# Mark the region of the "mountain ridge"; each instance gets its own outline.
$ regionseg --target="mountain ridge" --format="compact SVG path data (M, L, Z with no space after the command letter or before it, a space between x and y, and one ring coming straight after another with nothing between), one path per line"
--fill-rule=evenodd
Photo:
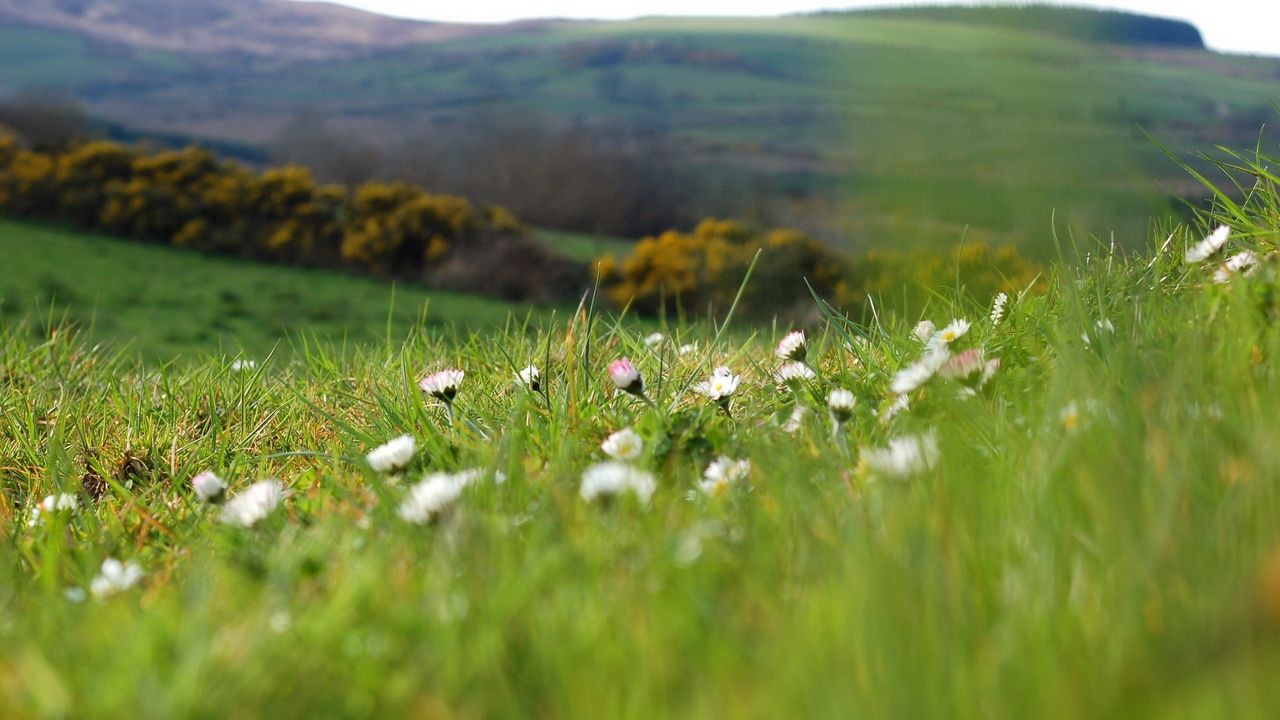
M51 0L35 4L21 0L0 0L0 23L73 32L92 39L141 48L193 54L233 54L286 59L313 60L345 58L405 46L456 39L496 31L492 26L426 22L390 17L327 2L294 2L290 0L203 0L197 3L162 0Z

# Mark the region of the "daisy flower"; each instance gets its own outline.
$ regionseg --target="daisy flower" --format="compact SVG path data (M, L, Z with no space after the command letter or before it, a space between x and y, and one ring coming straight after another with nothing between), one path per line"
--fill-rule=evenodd
M410 435L402 435L374 449L367 454L366 459L371 468L378 472L394 472L402 469L410 463L416 451L416 440Z
M225 496L227 487L224 481L212 471L204 471L193 477L191 481L193 488L200 500L207 503L216 504L221 502Z
M744 459L737 460L721 456L708 465L704 473L704 478L699 484L699 490L708 495L718 495L728 490L730 486L745 479L750 472L750 462Z
M682 356L695 352L697 348L696 344L692 343L682 344L678 349L678 354Z
M792 434L799 430L808 412L807 408L801 405L796 404L782 427L783 431Z
M534 392L539 392L541 388L541 373L539 369L536 365L529 365L518 372L516 378L518 384Z
M461 384L465 376L465 371L458 369L447 369L432 373L420 379L419 386L422 391L450 406L458 393Z
M250 372L256 369L258 364L255 360L237 358L231 363L230 368L232 372Z
M661 345L666 339L664 334L660 332L654 332L644 338L644 344L651 348Z
M220 518L222 522L239 527L246 528L251 527L267 517L276 509L288 494L281 483L276 480L264 480L254 484L231 498L224 507Z
M1079 405L1076 401L1071 401L1060 412L1059 417L1064 429L1070 432L1077 430L1081 427L1082 423L1081 409Z
M928 382L950 357L950 353L945 346L931 348L920 360L895 374L890 387L891 391L897 394L903 394L911 392Z
M644 383L640 372L628 358L624 357L609 364L608 371L610 376L616 387L624 392L644 398Z
M99 574L92 581L90 587L91 592L95 598L101 599L127 590L134 586L145 575L135 562L121 563L118 559L108 558L103 561Z
M611 434L602 442L600 447L608 456L620 460L632 460L638 458L643 453L643 441L640 435L628 427Z
M966 381L976 376L980 377L987 365L982 350L978 349L968 349L954 355L938 368L938 374L945 379L950 380Z
M727 367L722 366L716 368L709 380L698 383L693 387L693 391L721 404L727 406L729 400L736 391L740 383L741 377L735 374Z
M1260 261L1259 257L1254 251L1245 250L1230 257L1214 271L1213 278L1215 283L1222 284L1228 282L1239 273L1248 276L1257 270L1257 266Z
M810 368L802 362L796 361L787 363L781 366L775 374L775 378L779 384L788 385L812 380L816 378L816 373Z
M802 330L795 330L784 336L775 349L776 356L783 361L803 361L807 354L807 342L805 334Z
M909 408L909 397L904 394L896 397L894 401L887 406L883 408L879 415L879 419L882 424L887 424L898 414Z
M40 524L43 520L43 515L64 511L75 511L78 507L78 501L75 495L66 493L60 493L47 496L31 509L31 516L28 521L28 526L33 527Z
M1008 300L1008 296L1005 292L1001 292L994 297L990 318L993 325L998 325L1003 319Z
M608 500L625 492L632 492L641 503L647 505L656 489L656 481L651 473L620 462L604 462L589 467L582 475L580 490L580 495L584 501Z
M926 342L932 338L937 329L934 323L927 319L923 319L913 328L913 335L921 342Z
M828 398L828 407L835 422L838 425L842 424L848 420L852 415L855 403L855 396L851 391L843 388L835 388L830 391Z
M932 469L938 461L939 453L936 436L930 433L892 439L885 448L865 449L862 458L868 471L873 475L890 478L905 479Z
M970 330L970 323L964 319L955 319L945 327L934 334L930 339L929 344L933 347L943 347L948 346L965 335Z
M1224 225L1217 228L1203 240L1187 250L1184 261L1188 264L1195 264L1204 261L1219 251L1229 239L1231 231L1230 227Z
M475 469L456 473L434 473L427 476L409 489L407 497L402 501L397 510L397 514L401 519L414 524L425 524L442 516L459 498L463 490L475 481L479 474Z

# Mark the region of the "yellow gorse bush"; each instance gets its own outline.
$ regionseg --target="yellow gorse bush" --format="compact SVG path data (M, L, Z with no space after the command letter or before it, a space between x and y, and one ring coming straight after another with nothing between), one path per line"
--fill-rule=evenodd
M594 266L608 299L615 305L646 313L681 310L725 312L733 301L754 258L760 256L742 297L740 311L757 316L798 316L812 309L810 288L837 306L857 310L870 298L888 299L894 305L923 303L931 291L956 287L984 300L1000 292L1013 292L1035 287L1040 268L1011 247L994 248L981 242L961 245L944 254L922 251L871 251L854 258L841 258L820 242L798 230L782 229L759 231L733 220L707 219L689 233L672 230L640 240L629 255L621 258L610 256L599 258Z
M299 166L275 167L256 173L199 147L153 152L105 141L82 141L51 152L28 149L11 137L0 135L0 209L11 214L64 221L132 239L300 265L349 268L382 276L444 284L461 289L486 290L494 276L487 257L499 257L539 272L518 272L501 278L502 294L511 297L553 297L564 293L572 283L572 264L550 256L528 238L524 226L505 209L477 207L461 197L433 194L405 183L367 183L354 189L317 183L309 171Z

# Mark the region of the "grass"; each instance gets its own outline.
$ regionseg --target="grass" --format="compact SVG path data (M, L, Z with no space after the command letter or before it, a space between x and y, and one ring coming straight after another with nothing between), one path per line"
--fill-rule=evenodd
M1067 12L1059 26L1078 29L1064 38L1036 31L1055 10L926 10L880 14L859 13L767 19L645 19L628 22L561 22L418 47L349 61L282 67L250 63L214 71L173 73L152 66L131 75L148 81L118 82L105 70L75 85L101 111L154 130L211 133L228 140L263 142L262 130L303 109L367 136L393 137L409 128L425 128L422 143L448 143L450 127L469 124L477 114L541 118L552 125L659 124L684 158L711 177L736 177L740 183L715 196L716 211L769 217L777 223L802 223L844 246L951 246L963 237L1013 243L1044 260L1053 257L1050 218L1079 237L1114 235L1130 249L1144 246L1149 218L1177 212L1169 194L1183 192L1182 177L1139 131L1143 127L1180 151L1216 143L1242 147L1272 117L1280 59L1229 56L1193 49L1157 49L1089 42L1117 18L1101 13ZM0 79L30 77L27 65L66 56L68 64L87 64L69 51L22 54L0 68ZM609 44L624 49L659 48L618 62L572 63L575 51ZM637 91L610 96L601 83L608 72ZM806 192L799 198L780 200L799 175Z
M417 325L464 324L477 330L505 323L511 314L527 311L510 304L482 297L403 286L333 272L297 269L226 258L209 257L166 247L146 245L59 227L0 218L0 254L8 265L0 281L0 317L8 325L25 319L26 332L40 334L50 325L74 324L87 329L85 341L104 341L151 361L208 353L262 358L274 350L290 355L300 342L367 343L392 335L398 338Z
M295 358L235 372L223 357L157 369L61 332L42 338L10 323L0 333L0 513L6 527L0 559L0 713L6 717L805 717L1268 718L1280 699L1280 435L1276 264L1272 256L1253 275L1214 285L1211 264L1184 264L1183 249L1201 238L1204 227L1159 230L1148 254L1096 247L1079 267L1057 267L1045 294L1012 298L1000 322L943 292L927 315L939 323L967 317L973 326L950 347L980 349L1001 366L976 395L938 377L909 393L910 407L885 420L892 377L924 353L911 318L870 318L861 324L829 313L809 333L808 360L818 377L789 391L776 386L773 347L784 328L673 326L661 346L588 307L568 322L541 321L482 335L422 324L371 344L306 344ZM635 464L658 480L650 504L625 495L606 505L580 500L579 483L608 433L630 425L646 443ZM1280 241L1280 198L1271 160L1247 165L1259 184L1245 206L1224 197L1209 224L1228 221L1236 231L1229 248L1273 252ZM192 476L213 469L239 493L258 478L279 478L293 495L252 529L226 525L191 492ZM422 474L480 469L452 508L424 526L402 521L396 509ZM907 437L935 437L937 458L895 478L875 461L875 449ZM375 445L408 433L419 450L401 478L376 474L361 459ZM146 576L134 587L100 598L82 596L106 557L137 563ZM414 385L421 372L449 367L467 370L452 416ZM690 389L720 363L743 375L729 416ZM698 490L703 468L719 454L751 461L748 479L710 496ZM605 364L626 354L642 369L653 406L612 390ZM857 394L853 418L834 433L824 402L835 386ZM27 524L34 503L55 491L76 494L76 507ZM515 386L513 374L530 361L544 367L543 395ZM813 409L793 434L780 427L797 403ZM692 340L700 349L681 356L672 349Z

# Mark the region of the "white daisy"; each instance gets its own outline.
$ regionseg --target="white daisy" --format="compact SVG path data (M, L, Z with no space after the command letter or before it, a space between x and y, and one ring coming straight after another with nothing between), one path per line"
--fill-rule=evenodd
M270 515L280 504L288 494L281 483L276 480L264 480L256 483L231 498L224 507L220 518L222 522L244 528L249 528Z
M604 462L591 466L583 473L580 488L580 496L587 502L614 497L625 492L632 492L642 504L648 504L652 495L656 489L656 481L651 473L620 462Z
M101 599L127 590L134 586L145 575L135 562L121 563L118 559L109 558L103 561L99 574L91 582L90 589L94 597Z
M75 511L78 507L78 501L75 495L66 493L60 493L44 497L36 506L31 508L31 515L28 521L28 526L33 527L40 524L43 520L43 515L64 511Z
M371 468L377 472L394 472L402 469L410 463L416 451L416 440L410 435L402 435L374 449L367 454L366 459Z
M1002 320L1004 316L1006 305L1008 301L1008 295L1001 291L994 299L990 318L993 325L998 325Z
M935 324L927 319L923 319L913 328L913 335L921 342L926 342L931 339L937 330Z
M793 409L788 418L782 426L783 432L794 433L801 428L808 411L806 407L797 404Z
M409 489L407 497L402 501L397 510L398 516L405 521L416 524L424 524L439 517L459 499L463 490L475 481L480 475L479 470L469 470L456 473L432 473Z
M678 349L678 354L682 356L695 352L697 348L696 344L692 343L682 344Z
M601 449L610 457L620 460L632 460L639 457L643 451L643 441L640 435L628 427L609 435L601 444Z
M929 341L929 345L934 348L949 346L949 345L965 335L970 330L970 323L964 319L955 319L945 327L934 334Z
M450 405L457 394L465 376L465 371L458 369L447 369L432 373L420 379L419 386L422 391Z
M896 373L891 383L890 389L897 394L903 394L913 391L926 383L950 357L950 353L945 346L931 347L920 360Z
M909 397L904 394L896 397L894 401L887 406L880 412L879 419L881 423L886 424L890 422L897 414L909 408Z
M722 366L715 369L710 379L699 383L692 387L694 391L710 399L720 402L727 401L736 391L740 383L740 376L736 375L727 367Z
M1255 272L1260 261L1259 257L1254 251L1245 250L1230 257L1214 271L1213 278L1215 283L1222 284L1228 282L1238 274L1248 276Z
M540 391L541 377L541 373L539 369L536 365L530 365L517 372L517 383L522 386L536 392Z
M664 334L660 332L654 332L644 338L645 345L652 348L661 345L666 339Z
M780 367L775 374L775 378L779 384L789 384L812 380L816 378L816 373L810 368L802 362L797 361L787 363Z
M231 363L230 368L233 372L249 372L255 370L259 364L254 360L238 358Z
M193 477L191 481L193 488L201 501L214 504L219 503L224 498L227 487L224 481L212 471L204 471Z
M775 353L778 358L785 361L803 361L807 354L807 343L805 333L800 330L795 330L784 336L775 349Z
M639 371L629 359L624 357L611 363L608 368L609 375L617 388L628 393L639 396L643 396L644 390L644 384L643 379Z
M704 479L698 484L701 491L709 495L717 495L724 492L733 484L744 480L750 472L750 462L744 459L737 460L721 456L708 465L704 473Z
M855 396L851 391L843 388L835 388L830 391L828 398L828 407L832 416L838 424L846 422L851 417L855 404Z
M931 433L892 439L886 447L865 450L861 456L869 473L877 476L904 479L928 471L936 465L939 454L936 436Z
M1224 225L1217 228L1203 240L1187 250L1184 261L1189 264L1194 264L1202 262L1216 253L1225 245L1229 238L1231 231L1230 227Z

